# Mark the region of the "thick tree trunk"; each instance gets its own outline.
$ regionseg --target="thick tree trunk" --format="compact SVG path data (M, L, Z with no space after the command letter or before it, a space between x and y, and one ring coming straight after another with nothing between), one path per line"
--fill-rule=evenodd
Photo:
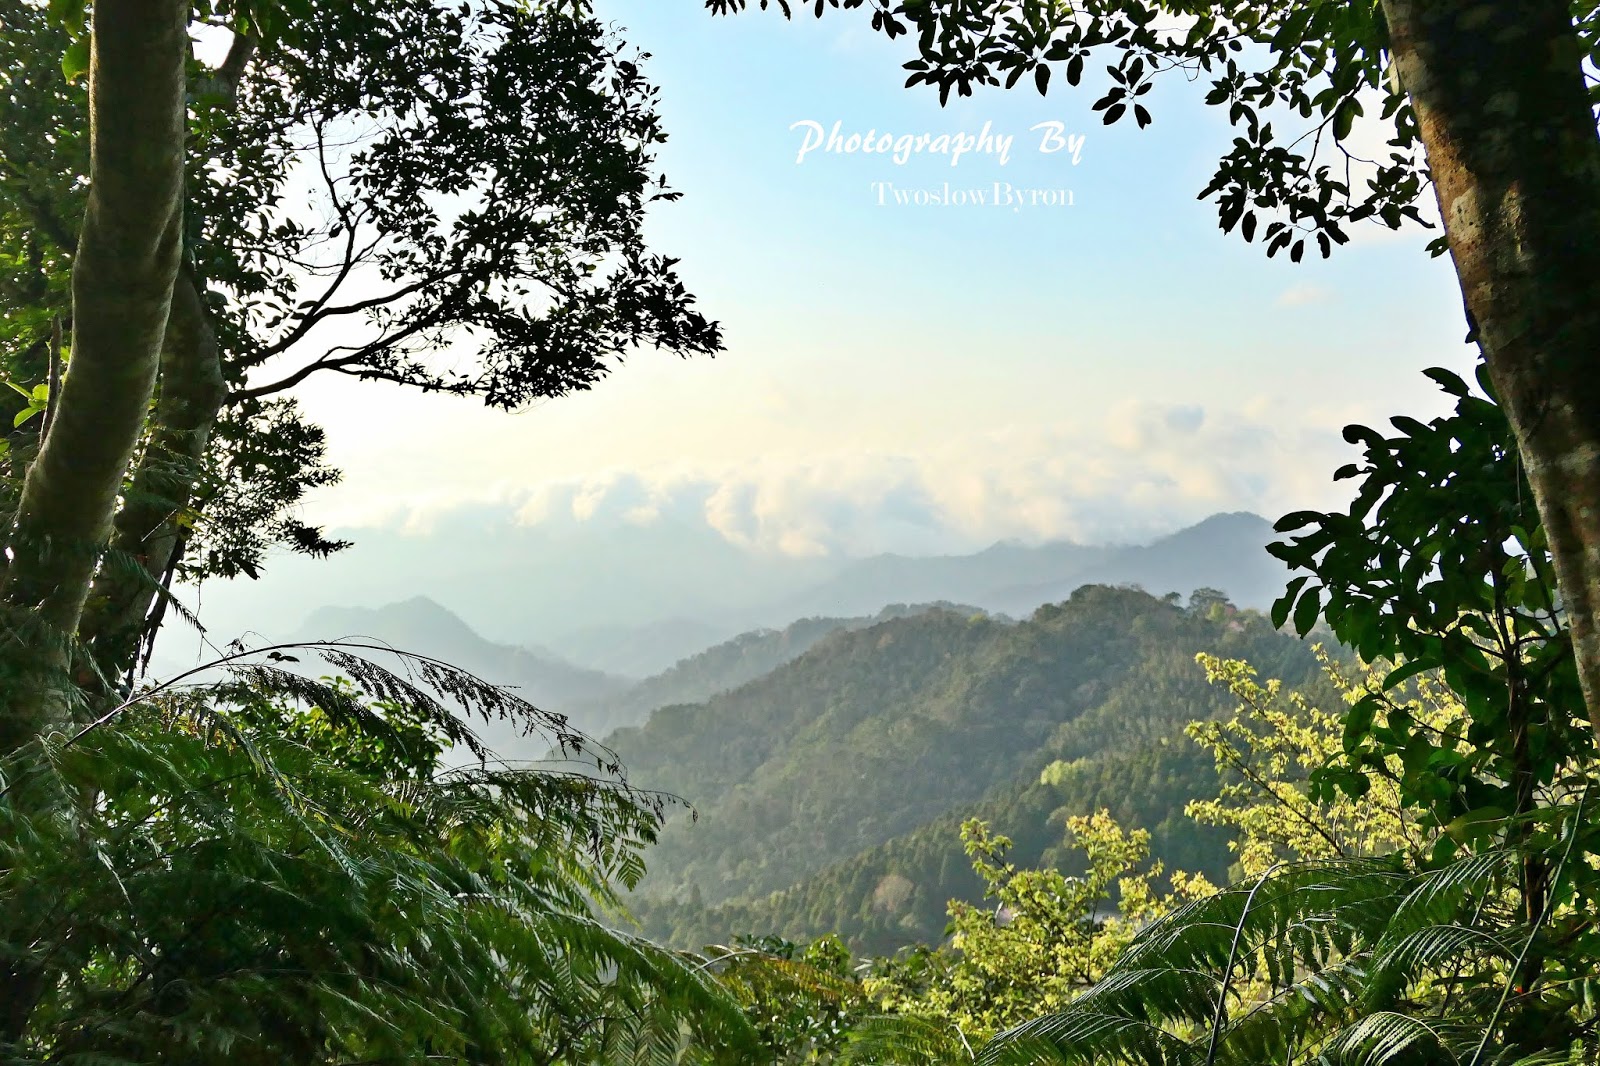
M157 388L159 397L132 483L115 518L111 547L115 554L96 576L78 629L95 671L89 672L113 681L135 669L141 646L152 640L166 605L160 602L187 537L187 513L202 477L212 430L228 394L221 353L200 279L185 270L176 281L164 339ZM194 95L219 99L228 111L235 106L241 82L258 48L253 37L236 33L223 65L199 78L192 88Z
M68 657L126 470L145 423L179 264L183 181L188 0L96 0L90 75L91 187L73 271L73 332L71 358L48 438L28 473L9 543L11 556L0 597L9 630L0 646L0 754L14 750L42 730L59 725L68 711Z
M1590 721L1600 736L1600 141L1580 66L1583 53L1565 0L1383 0L1397 70L1417 116L1460 285L1500 399L1506 407L1545 527L1566 609Z
M101 672L112 679L133 668L151 609L170 567L176 563L185 527L184 517L200 478L214 423L227 394L218 343L194 280L184 274L175 285L160 364L159 394L149 438L124 502L115 519L111 548L116 554L95 578L79 628L82 640Z

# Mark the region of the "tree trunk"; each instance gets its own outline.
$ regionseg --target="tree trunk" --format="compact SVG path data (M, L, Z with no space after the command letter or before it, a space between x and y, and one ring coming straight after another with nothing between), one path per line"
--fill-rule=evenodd
M174 286L160 362L156 404L146 444L121 507L113 521L112 550L116 554L94 579L78 630L93 670L79 680L92 683L97 675L112 682L136 669L141 647L148 648L165 608L166 589L187 537L188 511L200 482L214 424L228 394L221 351L203 295L203 281L191 271L182 271ZM258 48L254 36L236 33L222 66L201 76L192 88L193 95L220 99L225 110L233 110L243 77ZM107 695L119 692L113 683Z
M1591 723L1600 737L1600 400L1600 141L1581 68L1583 51L1565 0L1383 0L1397 70L1417 116L1461 289L1500 400L1507 410L1548 537Z
M175 285L160 362L159 394L149 438L122 507L115 517L111 549L119 555L102 568L92 586L79 627L83 642L102 673L112 680L134 667L152 605L177 559L186 523L183 515L192 501L208 449L211 431L227 393L217 340L193 278L183 274Z
M144 426L179 264L183 181L188 0L99 0L94 4L90 77L91 186L73 271L73 341L70 361L48 437L25 480L16 519L9 536L10 561L0 595L8 631L0 648L0 755L65 721L69 706L68 657L129 462Z

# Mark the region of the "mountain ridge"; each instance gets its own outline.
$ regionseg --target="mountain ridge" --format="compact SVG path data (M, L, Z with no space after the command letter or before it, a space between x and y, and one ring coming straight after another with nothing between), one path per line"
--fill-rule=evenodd
M1204 717L1218 706L1193 659L1199 650L1276 661L1292 657L1308 668L1310 653L1256 612L1216 613L1189 609L1134 589L1087 585L1062 604L1043 606L1025 622L937 610L826 636L802 656L756 681L698 704L659 708L644 726L620 730L608 738L637 785L677 793L696 806L698 817L669 822L655 851L644 891L656 897L683 898L692 892L711 904L783 890L831 863L886 842L965 804L974 803L1043 749L1063 758L1095 754L1094 744L1150 717L1145 681L1171 678L1163 692L1184 694L1183 719ZM1104 723L1082 751L1073 750L1059 731L1084 717Z

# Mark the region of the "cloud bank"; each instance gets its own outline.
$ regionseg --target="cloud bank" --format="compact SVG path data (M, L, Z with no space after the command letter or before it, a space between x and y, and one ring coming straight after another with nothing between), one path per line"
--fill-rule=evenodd
M1067 539L1091 544L1148 540L1222 510L1253 510L1271 517L1288 509L1337 503L1344 492L1330 481L1334 467L1350 458L1333 425L1277 426L1271 412L1211 411L1199 406L1128 403L1109 411L1098 421L974 431L954 427L942 443L915 453L847 449L828 452L741 455L723 465L604 470L584 478L509 491L500 501L522 526L596 530L662 524L709 527L730 543L751 552L797 557L858 556L887 551L918 555L971 551L1006 538L1032 542ZM425 532L434 503L405 517L412 527Z

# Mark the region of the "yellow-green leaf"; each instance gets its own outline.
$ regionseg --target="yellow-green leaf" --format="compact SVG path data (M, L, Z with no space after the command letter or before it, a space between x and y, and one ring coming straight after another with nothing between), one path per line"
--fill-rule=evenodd
M63 54L61 65L64 76L70 81L75 81L88 70L90 55L89 37L81 35L71 43Z

